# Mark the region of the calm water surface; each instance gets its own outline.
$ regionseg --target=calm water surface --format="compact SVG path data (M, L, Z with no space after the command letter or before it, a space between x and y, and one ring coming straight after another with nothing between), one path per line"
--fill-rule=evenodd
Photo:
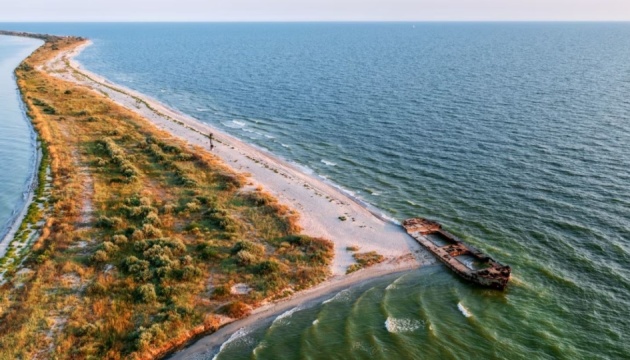
M78 58L89 69L160 100L173 107L297 163L347 189L399 221L414 215L434 218L467 241L513 267L514 281L505 293L479 289L463 282L438 266L342 292L326 303L309 309L295 309L266 326L240 332L222 347L217 359L394 359L398 358L431 359L507 358L512 359L609 359L629 357L630 254L630 24L435 24L324 24L6 24L9 28L89 36L95 43Z
M42 41L0 35L0 239L4 236L9 225L24 205L29 184L34 168L36 153L35 136L31 126L24 113L22 104L14 77L13 72L20 62L39 46L42 45Z

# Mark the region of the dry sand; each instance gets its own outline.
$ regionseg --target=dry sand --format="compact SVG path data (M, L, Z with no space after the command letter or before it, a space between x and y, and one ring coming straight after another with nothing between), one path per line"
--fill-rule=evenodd
M315 176L304 173L296 166L269 153L166 106L142 94L110 82L106 79L84 69L72 58L91 43L87 42L71 51L61 53L44 67L49 73L80 85L87 86L146 118L158 127L192 144L208 148L207 133L213 133L215 146L212 152L236 171L248 174L254 186L260 186L286 205L300 213L300 223L304 234L331 240L335 247L335 255L332 265L332 279L312 289L294 295L291 299L256 310L254 315L230 325L223 330L201 340L177 357L186 357L194 347L207 349L207 344L216 344L217 339L225 338L226 333L266 317L272 316L285 308L316 299L329 293L369 279L387 274L415 268L434 262L433 258L397 224L370 210L337 188ZM347 267L356 262L346 247L359 246L359 252L375 251L387 258L385 262L371 268L362 270L349 276L345 275Z

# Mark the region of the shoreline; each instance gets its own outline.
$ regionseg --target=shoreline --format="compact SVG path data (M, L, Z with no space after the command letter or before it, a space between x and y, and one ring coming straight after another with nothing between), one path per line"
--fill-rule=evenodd
M235 334L244 329L251 330L258 329L282 314L293 309L303 310L311 308L335 296L342 291L374 282L389 277L402 276L420 268L414 267L385 270L381 270L376 267L372 267L342 278L331 279L312 288L304 290L291 297L271 303L253 310L249 316L223 325L217 330L209 334L202 334L190 340L180 348L176 349L161 358L171 360L183 360L198 359L201 355L205 358L216 355L221 351L220 347Z
M0 259L4 258L10 246L19 230L24 222L30 208L33 203L36 191L39 186L38 174L42 165L43 154L41 144L38 139L38 135L27 113L26 105L22 98L22 94L20 90L17 86L17 79L13 71L12 78L16 85L15 95L17 95L21 114L29 130L34 150L34 157L31 158L31 170L25 183L25 191L23 191L23 202L14 208L14 212L7 222L4 230L0 234ZM0 34L4 36L14 36L19 37L19 35ZM0 275L1 280L3 275Z
M393 273L408 271L435 263L435 259L404 231L402 227L388 219L366 203L350 196L339 187L312 174L307 174L298 166L196 119L173 109L145 95L114 83L103 77L86 70L74 58L92 42L86 41L73 48L62 52L38 68L51 75L79 86L83 86L134 112L159 129L187 142L190 146L207 149L208 141L206 134L213 133L215 148L209 152L235 171L248 176L248 187L262 189L300 215L301 234L328 239L333 242L335 255L330 268L331 276L315 287L297 292L282 300L268 303L256 309L248 317L223 324L219 331L209 334L205 332L193 334L183 342L160 356L174 354L184 348L184 354L194 353L205 344L219 343L243 326L256 324L296 304L315 302L336 291ZM356 262L354 256L357 246L360 252L375 252L384 256L384 262L348 275L346 270Z
M36 140L36 146L35 159L32 165L33 165L32 171L27 182L27 190L23 194L25 197L22 206L16 207L20 209L20 210L12 216L12 217L7 223L6 231L0 235L0 258L4 257L15 236L24 222L29 209L33 203L36 190L39 186L38 175L42 162L43 155L40 143Z

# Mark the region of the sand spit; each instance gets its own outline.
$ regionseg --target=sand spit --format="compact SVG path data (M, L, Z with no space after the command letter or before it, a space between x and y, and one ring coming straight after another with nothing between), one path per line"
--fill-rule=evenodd
M282 203L299 212L301 216L300 223L307 235L331 239L335 244L335 258L332 266L333 276L344 275L347 267L355 262L350 251L345 249L354 245L360 246L361 252L375 251L389 259L400 258L412 252L416 256L408 260L419 266L431 258L418 244L405 233L401 226L378 216L335 187L313 176L304 173L295 166L266 152L172 109L142 94L112 83L106 79L84 69L72 58L91 43L87 42L67 53L61 53L47 64L46 69L54 75L77 84L87 86L144 117L160 128L192 144L208 148L207 133L213 133L215 146L212 152L226 163L237 171L251 175L251 182L254 187L260 186L274 196Z
M407 235L401 226L373 212L337 188L312 175L305 174L298 167L271 154L166 106L142 94L115 84L100 76L84 69L73 58L91 43L86 42L72 50L60 53L42 68L50 74L82 86L86 86L144 117L158 127L194 145L208 148L209 142L206 134L212 133L214 137L214 154L235 170L250 175L250 187L260 187L300 214L300 223L304 234L316 237L322 237L333 241L335 248L331 279L313 288L296 294L285 300L256 309L251 316L226 326L215 333L202 339L180 353L176 354L175 358L184 358L219 344L240 328L254 324L287 309L300 304L319 301L328 294L367 280L384 275L416 268L436 261L417 242ZM355 262L352 251L347 249L358 246L364 252L374 251L385 256L385 262L346 276L346 269Z

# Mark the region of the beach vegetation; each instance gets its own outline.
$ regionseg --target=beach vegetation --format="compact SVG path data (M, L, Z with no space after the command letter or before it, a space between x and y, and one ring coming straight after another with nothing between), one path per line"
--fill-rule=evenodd
M51 76L38 69L52 57L52 44L48 42L29 57L16 71L16 78L29 115L42 143L44 166L38 175L49 188L35 191L43 207L31 206L27 217L39 224L37 229L24 229L20 237L33 236L31 251L19 256L17 250L10 249L7 256L15 255L13 269L5 274L5 283L0 286L0 358L72 358L145 359L158 357L182 344L197 333L217 330L219 315L240 319L262 303L319 283L330 275L329 265L333 257L333 244L327 240L300 235L299 218L294 212L260 189L253 191L243 189L248 180L199 147L192 147L96 92ZM51 37L56 48L63 52L78 45L82 39ZM231 294L230 287L238 283L251 284L252 290L245 294ZM17 276L17 268L29 268L28 275Z
M369 251L371 252L356 253L352 255L356 261L356 263L349 266L346 272L347 274L375 265L384 261L385 259L383 255L381 255L374 251Z

